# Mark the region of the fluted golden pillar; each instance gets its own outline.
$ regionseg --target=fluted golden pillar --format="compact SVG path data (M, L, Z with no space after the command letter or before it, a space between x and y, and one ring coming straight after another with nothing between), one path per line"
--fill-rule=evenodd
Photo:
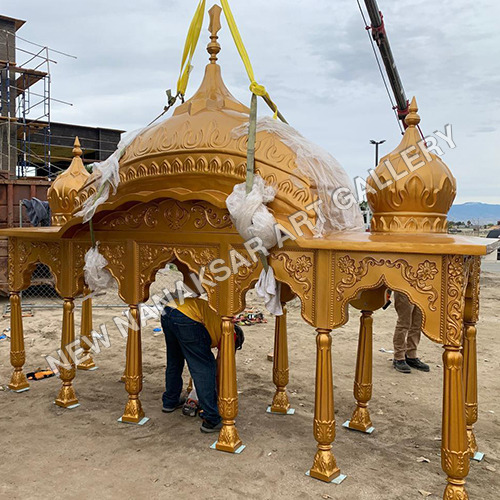
M478 448L473 427L477 421L478 417L477 380L477 349L476 345L477 331L476 324L479 318L480 269L481 263L481 257L474 257L469 274L465 297L464 324L463 349L464 366L463 371L465 397L466 419L468 442L470 457L478 461L482 460L484 454L478 452Z
M238 402L236 372L235 350L234 339L234 328L230 317L222 316L222 329L220 371L218 403L219 411L222 418L223 427L220 431L215 447L218 450L234 453L242 446L242 442L239 436L235 423L235 419L238 413Z
M85 360L78 364L77 368L81 370L90 370L96 368L95 363L90 353L90 346L93 342L92 335L92 299L89 297L91 292L86 286L84 292L84 297L82 302L81 319L80 346L83 350L82 356Z
M287 340L287 315L286 304L282 303L283 314L276 317L275 322L274 353L273 364L273 381L276 387L276 391L270 409L271 413L277 413L286 414L290 408L290 404L286 389L289 379L288 349Z
M478 450L473 427L478 418L477 387L477 361L476 342L477 330L475 325L471 323L465 323L463 356L464 358L464 368L463 372L465 396L466 422L468 441L468 447L471 458L473 458Z
M467 500L468 496L465 486L465 479L469 471L469 456L466 426L464 393L462 369L463 365L463 358L459 347L446 345L443 355L444 376L443 385L442 443L441 448L441 459L442 467L447 476L448 483L443 496L443 500Z
M62 333L61 344L61 350L63 355L70 365L66 367L62 366L59 368L62 385L58 396L55 401L56 405L66 408L79 404L72 383L75 376L76 370L74 361L71 355L71 346L75 340L74 315L74 300L70 297L64 298L63 307Z
M129 395L129 398L122 416L122 422L137 423L141 422L145 415L139 397L142 387L142 353L141 338L140 315L138 305L134 304L129 306L129 316L130 324L128 330L126 353L125 384L125 388Z
M20 293L16 292L10 292L10 314L11 336L10 357L11 363L14 369L10 382L8 386L11 390L18 392L24 391L29 389L29 384L23 371L23 366L25 362L24 331L23 330L22 313Z
M353 413L350 421L345 424L348 428L364 432L371 432L373 428L369 412L367 407L372 395L372 365L373 311L361 311L356 368L354 386L354 396L356 400L356 407Z
M315 401L314 426L313 432L318 445L312 468L310 470L310 476L323 481L329 482L340 476L340 470L337 466L335 458L331 450L333 442L335 438L335 423L333 389L333 383L331 349L332 340L330 334L331 330L323 329L318 328L316 340L317 347Z

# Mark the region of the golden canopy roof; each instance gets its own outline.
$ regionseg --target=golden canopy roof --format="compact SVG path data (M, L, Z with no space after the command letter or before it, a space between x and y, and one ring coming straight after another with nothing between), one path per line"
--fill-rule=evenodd
M413 98L405 121L408 126L398 147L380 160L374 174L367 179L367 200L374 214L371 223L371 232L396 232L407 233L424 232L447 233L447 214L456 195L456 180L447 166L440 158L426 149L417 127L420 121L416 99Z
M115 209L124 203L149 201L153 199L172 197L179 200L202 199L224 209L227 196L232 192L234 185L246 181L247 136L235 137L232 130L249 121L249 109L232 96L222 80L221 69L217 62L217 55L220 50L216 35L212 31L211 40L207 47L210 57L201 86L191 98L176 108L171 117L145 130L129 145L119 163L120 182L116 193L110 195L106 203L99 207L96 213ZM259 132L256 143L255 172L277 188L275 200L268 205L277 219L288 225L283 217L302 209L314 220L314 211L304 208L317 199L312 180L297 173L296 154L275 135L268 132ZM81 204L97 190L91 180L80 194Z

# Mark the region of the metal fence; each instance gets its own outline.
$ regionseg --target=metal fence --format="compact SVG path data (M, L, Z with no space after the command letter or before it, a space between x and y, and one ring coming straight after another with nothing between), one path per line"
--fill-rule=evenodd
M22 292L22 300L23 308L40 309L58 308L62 306L63 300L57 292L54 287L55 280L49 268L43 264L39 264L33 272L31 279L32 286ZM155 280L150 289L150 297L154 294L163 295L162 291L166 289L171 291L175 290L175 282L182 278L182 274L169 264L165 268L158 271ZM92 304L93 308L122 308L126 306L118 294L118 287L115 281L111 280L109 288L104 291L93 294L92 299ZM75 306L81 308L82 298L80 297L75 299Z

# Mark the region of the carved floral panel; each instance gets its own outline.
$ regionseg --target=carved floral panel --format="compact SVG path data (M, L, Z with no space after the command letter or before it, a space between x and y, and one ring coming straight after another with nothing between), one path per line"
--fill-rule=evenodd
M127 210L114 212L106 216L96 224L96 230L126 231L130 230L149 231L195 231L202 230L206 232L235 232L227 209L222 209L204 201L188 201L184 202L170 199L159 202L155 201L143 204L139 204Z
M402 258L396 254L371 254L338 252L333 255L334 267L334 288L332 292L335 298L334 302L336 311L335 318L335 326L343 324L347 321L347 304L358 295L361 290L373 289L385 284L391 289L403 292L409 296L411 301L419 306L423 315L424 332L434 341L441 342L444 337L445 326L441 320L441 313L443 309L442 298L442 291L445 287L444 279L446 275L443 271L443 265L439 256L429 256L413 254L406 255Z

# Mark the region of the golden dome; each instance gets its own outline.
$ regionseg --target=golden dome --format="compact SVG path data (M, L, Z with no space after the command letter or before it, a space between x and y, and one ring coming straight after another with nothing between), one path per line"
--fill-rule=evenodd
M51 211L51 221L53 226L63 226L71 217L72 212L79 206L77 196L78 192L88 179L90 175L85 168L81 158L82 152L80 145L79 138L75 137L73 153L74 157L68 169L56 177L49 189L47 195Z
M437 156L426 149L417 127L420 121L416 101L413 97L405 122L408 126L401 142L395 150L382 158L374 172L367 180L367 200L373 212L371 232L395 232L406 233L421 232L446 233L447 214L456 195L456 181L446 164Z
M244 182L246 175L247 141L246 135L239 137L234 135L234 129L249 122L249 108L237 100L226 87L222 79L220 66L216 62L220 47L213 29L207 49L210 55L210 61L205 70L204 78L199 88L191 98L177 107L171 117L145 130L129 145L119 162L119 174L120 180L116 193L110 195L106 203L97 208L97 212L115 209L123 203L148 201L154 199L173 197L178 200L201 199L225 208L225 200L232 191L235 184ZM304 208L317 199L318 195L312 180L297 171L296 154L273 133L262 131L257 134L255 161L255 172L277 188L276 198L268 206L276 214L289 214L303 209L315 221L315 211ZM81 204L97 190L92 178L79 196Z

